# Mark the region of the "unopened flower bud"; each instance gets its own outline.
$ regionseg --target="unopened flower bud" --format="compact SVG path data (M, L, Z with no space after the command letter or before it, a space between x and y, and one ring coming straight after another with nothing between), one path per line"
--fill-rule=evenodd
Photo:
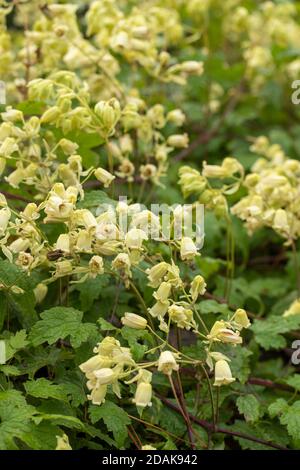
M45 111L41 118L41 122L44 124L49 123L54 123L61 114L61 111L59 107L58 106L54 106Z
M96 178L103 184L105 188L108 188L112 182L115 178L116 177L106 170L102 168L97 168L94 173Z
M189 142L188 135L186 134L176 134L169 136L167 140L168 145L175 148L185 148L187 147Z
M44 299L47 294L48 290L48 288L45 284L41 283L39 283L34 289L34 293L36 301L37 304L41 303Z
M121 319L122 324L131 328L136 329L145 329L147 325L147 320L144 318L136 314L132 313L126 312L122 318Z
M167 120L173 123L177 126L179 127L182 126L185 121L186 118L184 113L179 109L177 109L170 111L167 115Z

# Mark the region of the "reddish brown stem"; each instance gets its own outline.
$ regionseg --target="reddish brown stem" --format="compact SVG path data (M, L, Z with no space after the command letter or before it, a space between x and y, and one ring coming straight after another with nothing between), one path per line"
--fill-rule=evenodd
M220 427L214 427L214 424L204 420L198 418L190 414L189 415L190 420L194 422L202 427L212 434L216 433L220 433L228 435L237 437L259 443L266 446L279 450L290 450L285 447L275 443L262 439L240 432L227 429ZM179 413L181 413L180 409L174 404L163 396L157 394L161 401L167 405L170 408Z

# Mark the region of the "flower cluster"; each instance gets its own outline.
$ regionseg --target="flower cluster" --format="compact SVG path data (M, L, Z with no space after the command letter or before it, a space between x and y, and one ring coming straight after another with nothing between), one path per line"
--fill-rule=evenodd
M249 232L252 233L256 230L262 227L270 227L286 240L286 244L290 244L300 236L299 210L299 206L297 202L299 200L300 170L300 165L299 161L287 157L280 145L270 143L267 137L259 136L253 143L251 150L255 153L261 156L252 167L251 172L247 175L243 184L248 189L248 195L244 197L236 204L232 208L232 213L238 216L244 221Z
M132 401L141 412L146 406L152 406L151 397L152 399L152 372L146 368L157 368L157 371L169 376L175 371L179 370L179 365L175 360L179 358L179 354L175 354L167 350L161 352L158 360L139 364L134 361L129 348L122 347L119 341L112 337L107 336L94 349L95 355L79 366L88 380L87 386L91 393L88 398L93 404L100 405L105 402L105 398L109 388L120 399L121 395L120 381L127 385L136 383L135 395ZM132 313L126 313L122 320L123 324L131 328L145 328L147 323L143 317Z

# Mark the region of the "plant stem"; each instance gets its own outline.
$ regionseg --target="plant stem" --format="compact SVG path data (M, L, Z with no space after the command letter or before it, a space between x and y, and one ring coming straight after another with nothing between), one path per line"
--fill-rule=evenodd
M210 396L211 405L212 411L212 415L214 428L215 430L216 424L216 419L215 421L216 416L215 409L213 393L211 385L209 376L204 366L201 365L201 367L206 377L207 382Z
M292 243L291 243L293 255L295 271L296 275L296 284L298 296L300 299L300 273L298 260L298 256L296 246L294 240L292 240Z
M136 287L133 282L130 281L130 285L135 294L139 301L143 309L148 321L150 326L153 331L154 329L154 327L151 315L149 313L146 305L143 298L140 293L138 289Z
M249 435L245 433L229 430L231 429L226 429L219 427L214 428L213 424L206 421L198 418L192 415L189 415L190 419L197 424L204 428L207 432L218 433L227 434L225 435L233 436L248 440L259 443L266 446L279 450L290 450L285 447L275 443ZM174 404L170 401L164 397L157 394L161 401L176 412L180 413L180 409Z
M178 405L178 409L182 415L187 427L187 429L190 445L192 449L195 449L194 441L193 436L193 432L190 421L189 416L185 411L178 397L174 384L172 377L169 374L168 378L173 392L173 394Z

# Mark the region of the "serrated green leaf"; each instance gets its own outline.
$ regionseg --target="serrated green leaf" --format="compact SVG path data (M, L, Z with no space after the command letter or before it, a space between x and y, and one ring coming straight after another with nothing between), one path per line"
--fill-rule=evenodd
M286 446L288 441L287 434L285 430L282 426L271 423L262 423L254 424L248 423L244 421L236 420L233 426L228 426L229 429L234 429L235 431L242 432L246 434L263 440L267 442L271 442L282 445L282 446ZM272 450L272 448L266 445L259 443L246 439L238 437L234 437L235 440L238 441L242 449L259 450Z
M254 320L251 330L255 333L255 339L263 348L267 350L272 349L278 349L286 347L286 340L282 335L290 331L299 329L300 323L300 315L294 315L289 317L277 316L272 316L266 319L262 320Z
M103 206L103 212L105 209L105 205L110 206L108 207L115 206L116 206L117 202L109 198L109 197L104 191L98 190L93 190L88 192L87 192L84 199L78 203L78 207L81 208L85 208L90 210L98 208L99 206Z
M25 292L18 294L14 294L11 290L5 291L6 296L8 303L8 309L15 311L23 327L30 327L38 318L34 308L35 303L35 299L33 291L33 285L27 274L15 265L6 260L0 260L0 281L9 287L16 286L20 287Z
M22 373L16 366L4 365L0 365L0 370L4 375L9 376L17 376L22 375Z
M14 390L10 390L6 392L0 392L0 450L14 450L18 448L15 439L17 438L22 440L23 434L29 432L30 426L30 420L33 416L35 412L35 408L27 404L24 397L18 392Z
M101 275L94 279L89 279L82 283L78 283L75 288L80 292L80 297L79 295L81 308L84 312L91 308L95 300L97 300L103 292L103 289L108 285L109 281L109 276Z
M88 337L95 332L96 326L90 323L82 323L83 313L71 307L53 307L53 308L43 312L41 315L42 320L38 321L33 327L30 333L29 339L35 347L36 346L45 342L51 344L55 343L58 339L63 339L70 337L71 345L75 348L79 346L83 342L87 341Z
M295 440L300 440L300 401L297 401L290 406L282 412L281 413L280 420L281 424L285 425L287 428L288 434Z
M221 304L214 300L203 300L197 304L197 308L199 309L200 313L205 314L213 313L218 314L216 313L230 314L231 312L227 304Z
M288 404L285 399L279 398L268 407L268 411L271 418L273 418L282 414L288 410Z
M22 349L26 347L29 343L29 341L27 341L27 335L26 330L20 330L13 335L7 340L5 341L6 347L6 361L7 361L13 357L17 351Z
M34 417L34 421L38 424L42 422L43 421L51 421L52 424L55 424L67 427L73 429L79 429L84 430L84 423L83 423L77 418L73 416L67 415L53 414L41 413L36 417Z
M97 321L97 322L100 326L100 330L103 331L109 331L118 330L118 328L117 328L109 322L104 319L100 317Z
M30 422L25 432L21 436L21 440L27 445L29 449L34 450L55 450L57 442L56 436L61 434L60 428L48 422L42 422L37 425L31 422Z
M139 340L147 340L147 339L151 342L152 339L147 330L139 330L131 328L124 326L121 330L121 334L123 338L127 341L131 349L133 357L136 361L141 360L144 354L147 349L147 345L139 343Z
M126 412L121 408L114 403L107 400L105 403L98 407L96 406L90 406L89 411L91 422L94 424L102 419L107 427L108 430L113 433L114 438L119 446L123 446L123 445L128 433L127 428L131 421Z
M28 381L24 383L24 386L27 394L37 398L41 398L46 399L51 398L67 402L69 401L67 391L64 385L59 385L55 384L48 380L44 378L39 378L36 380Z
M300 374L295 374L291 376L286 379L285 378L285 383L290 386L294 388L295 390L300 391Z
M245 416L246 421L253 422L257 421L259 419L260 415L260 405L257 399L254 395L251 394L247 395L238 397L237 401L236 402L239 412Z

